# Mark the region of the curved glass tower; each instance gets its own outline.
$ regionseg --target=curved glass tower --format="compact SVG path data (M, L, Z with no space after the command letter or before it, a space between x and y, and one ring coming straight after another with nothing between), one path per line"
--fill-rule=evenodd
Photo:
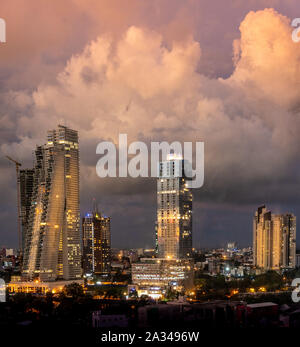
M59 125L57 129L48 132L48 141L46 145L38 146L35 153L36 157L34 172L33 190L24 246L23 275L28 278L40 277L41 280L74 279L81 277L80 230L79 191L79 163L78 132L63 126Z

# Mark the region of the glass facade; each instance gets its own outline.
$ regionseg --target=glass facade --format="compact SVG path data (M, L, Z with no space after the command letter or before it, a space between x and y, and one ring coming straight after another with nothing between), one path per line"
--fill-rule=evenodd
M110 273L111 265L111 247L110 218L103 216L97 212L92 213L94 214L87 214L82 220L83 251L83 268L85 274L105 275Z
M158 258L152 259L145 258L140 260L141 262L132 264L132 280L133 284L140 286L173 286L179 287L183 286L186 288L192 287L193 283L193 262L189 259L180 259L174 260L162 259Z
M34 170L32 169L27 169L23 170L20 170L20 193L21 215L22 237L22 254L24 249L27 232L29 220L31 205L32 196L33 190Z
M79 159L78 132L63 126L58 126L58 129L49 131L47 144L36 148L36 159L34 171L33 188L27 234L24 250L23 275L29 278L39 277L43 280L74 279L81 277L81 271L80 233L79 226L80 221L79 200Z
M159 258L173 259L188 258L191 256L192 246L192 193L191 189L187 188L187 179L184 174L184 167L187 163L181 159L173 159L165 161L159 163L159 177L157 183L157 232L158 254Z

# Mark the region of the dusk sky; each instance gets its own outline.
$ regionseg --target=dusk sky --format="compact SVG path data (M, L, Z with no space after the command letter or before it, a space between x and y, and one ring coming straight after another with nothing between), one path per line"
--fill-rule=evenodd
M119 133L128 133L128 141L205 141L205 182L202 188L194 190L193 227L193 247L211 247L224 246L229 241L237 241L240 246L252 246L252 217L256 208L264 202L274 212L291 212L300 217L300 43L293 42L291 20L300 17L299 0L125 0L9 0L0 3L0 17L6 20L7 43L0 43L0 184L1 194L0 217L0 246L17 247L16 179L14 166L3 157L8 154L22 163L22 168L32 167L34 146L46 143L47 130L54 128L60 123L79 131L80 145L81 199L81 214L88 212L96 199L103 214L111 216L112 246L121 248L138 247L153 247L156 212L156 182L154 178L132 179L98 178L95 168L99 157L96 153L96 145L103 140L118 142Z

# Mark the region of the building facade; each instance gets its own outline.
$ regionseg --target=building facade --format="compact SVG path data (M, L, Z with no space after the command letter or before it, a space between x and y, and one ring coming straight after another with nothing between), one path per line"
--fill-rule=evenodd
M57 129L49 131L47 144L37 147L35 152L36 156L33 179L33 189L26 238L24 247L23 270L23 276L29 279L37 277L44 281L51 281L59 279L69 280L80 278L82 274L81 265L80 237L79 184L79 156L78 135L77 131L59 125Z
M184 166L188 164L182 158L174 156L169 156L166 161L159 162L159 176L157 182L157 232L158 254L159 258L172 259L191 258L192 246L192 191L186 186L187 179L184 174Z
M170 286L175 287L179 287L192 288L193 284L193 262L189 259L180 259L174 260L155 258L144 258L138 263L132 264L132 283L140 287L155 286L162 287L166 287Z
M266 270L270 269L277 270L284 268L294 268L296 265L296 217L292 214L288 213L284 214L272 214L272 212L267 210L265 204L264 206L259 207L255 214L253 222L253 262L255 266Z
M160 292L154 295L161 295L163 289L171 286L179 288L191 288L193 284L193 269L194 265L192 259L192 191L187 185L188 178L185 175L185 168L190 169L189 163L178 156L173 154L168 156L166 161L160 162L158 168L157 191L157 221L155 225L155 247L158 258L142 259L137 263L132 264L132 282L139 288L137 292L145 291L150 292L159 287Z
M111 244L110 221L110 217L101 216L101 214L97 212L87 214L82 220L83 254L83 269L85 274L96 275L108 275L111 270Z
M33 188L34 174L34 170L32 169L23 169L25 170L20 170L19 176L20 184L20 201L21 211L20 209L21 216L22 238L22 254L24 249L27 232L28 226L31 207Z
M63 291L64 287L69 284L69 281L54 281L44 282L37 280L33 281L29 281L23 282L19 280L12 280L7 286L9 293L13 294L20 293L42 294L44 295L48 293L57 294ZM84 287L84 283L83 279L72 280L72 283L76 283Z

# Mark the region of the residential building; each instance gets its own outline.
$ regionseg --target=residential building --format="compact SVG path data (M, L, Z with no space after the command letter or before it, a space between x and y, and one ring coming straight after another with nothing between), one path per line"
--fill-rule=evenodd
M267 270L268 269L278 270L284 268L294 268L296 265L296 218L292 213L280 214L272 214L272 212L266 209L265 204L264 206L259 207L255 214L253 224L253 260L254 266Z
M86 215L82 220L83 253L83 268L85 275L94 275L92 274L101 275L108 275L111 270L111 245L110 222L110 217L102 216L99 212L95 211L95 212L86 214Z
M78 132L59 124L57 129L49 131L47 144L37 147L35 153L35 163L33 179L33 188L24 247L23 266L23 277L30 280L37 277L44 281L53 281L59 279L66 280L77 279L81 277L82 273L81 265L80 234L79 226L80 222L79 201L79 159Z

